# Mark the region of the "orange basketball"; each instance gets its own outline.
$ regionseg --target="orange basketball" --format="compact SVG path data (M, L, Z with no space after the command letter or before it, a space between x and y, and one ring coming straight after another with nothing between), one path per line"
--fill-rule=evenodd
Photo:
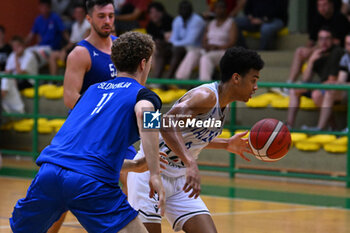
M259 121L252 127L249 136L249 144L256 158L263 161L271 162L279 160L284 157L287 153L290 147L291 143L291 136L287 126L280 121L272 118L267 118Z

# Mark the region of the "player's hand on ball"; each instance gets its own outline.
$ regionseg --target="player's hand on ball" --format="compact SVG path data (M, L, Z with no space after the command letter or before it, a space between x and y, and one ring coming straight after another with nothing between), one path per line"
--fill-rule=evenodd
M248 138L241 138L243 137L248 133L248 129L247 131L240 133L235 134L235 135L228 139L227 147L226 150L232 153L239 155L244 159L247 161L251 161L243 154L243 152L247 152L248 153L253 154L253 152L250 147L248 142Z
M199 195L201 190L200 185L200 176L198 166L195 160L189 162L191 163L187 166L186 171L186 182L183 188L184 191L187 192L192 191L189 196L191 199L192 197L197 198Z
M165 210L165 192L162 183L160 175L152 175L151 174L149 183L150 189L149 197L151 198L155 197L154 196L156 192L158 195L158 207L160 208L160 212L161 216L164 216Z

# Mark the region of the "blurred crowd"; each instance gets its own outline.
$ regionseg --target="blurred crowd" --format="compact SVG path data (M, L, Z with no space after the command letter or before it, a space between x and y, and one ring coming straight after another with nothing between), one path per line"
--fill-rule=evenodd
M142 31L151 35L156 43L156 50L153 60L151 77L173 79L188 79L193 78L204 81L216 79L216 70L219 62L226 49L233 46L247 47L246 39L243 32L260 32L259 50L274 50L279 31L286 28L288 24L288 0L206 0L207 8L206 12L196 12L193 5L194 1L182 0L178 5L177 15L172 16L167 11L166 7L160 2L149 0L115 0L115 35L119 35L127 31L134 30ZM77 42L85 38L89 33L90 25L85 18L86 12L83 0L40 0L38 6L40 14L36 18L30 31L24 39L16 35L9 41L4 41L6 30L5 26L0 26L0 72L11 74L43 74L58 75L60 69L64 70L67 54L75 47ZM297 82L302 72L302 82L337 83L349 83L350 57L350 7L349 0L308 0L308 31L309 39L295 51L294 57L290 70L290 74L285 81L290 83ZM278 90L290 96L290 108L288 112L287 124L292 127L294 123L301 95L310 95L318 106L329 106L344 98L344 93L330 91ZM18 91L33 85L33 80L19 80L2 78L1 87L2 107L7 112L21 113L25 110ZM316 129L324 129L332 116L331 112L321 113L320 121ZM307 69L301 68L307 62Z

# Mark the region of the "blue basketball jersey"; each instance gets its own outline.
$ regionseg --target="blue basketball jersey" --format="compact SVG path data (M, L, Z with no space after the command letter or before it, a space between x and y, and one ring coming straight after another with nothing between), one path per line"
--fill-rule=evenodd
M137 100L138 92L144 87L135 80L130 78L119 77L112 80L92 85L85 93L78 102L57 134L53 139L50 145L43 150L36 162L39 166L46 162L58 165L66 169L91 176L99 180L116 186L118 185L119 175L128 146L139 140L139 136L134 107Z
M82 94L92 85L96 83L107 81L112 79L117 76L117 71L111 59L110 53L109 55L101 51L96 48L86 40L82 40L76 45L85 47L89 52L91 60L91 67L89 71L85 73L85 74L80 94ZM112 36L111 37L112 40L114 40L118 37Z

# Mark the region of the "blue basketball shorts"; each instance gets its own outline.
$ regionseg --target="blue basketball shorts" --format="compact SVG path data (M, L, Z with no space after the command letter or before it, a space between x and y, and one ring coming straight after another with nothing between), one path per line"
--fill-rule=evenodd
M75 215L82 226L89 232L95 233L106 232L114 233L119 231L123 228L136 217L138 213L133 209L127 201L126 197L119 187L114 187L83 174L77 173L49 163L44 163L28 189L26 197L18 201L14 208L10 222L11 227L14 233L27 233L29 232L42 233L46 232L54 222L58 220L63 213L69 210Z

